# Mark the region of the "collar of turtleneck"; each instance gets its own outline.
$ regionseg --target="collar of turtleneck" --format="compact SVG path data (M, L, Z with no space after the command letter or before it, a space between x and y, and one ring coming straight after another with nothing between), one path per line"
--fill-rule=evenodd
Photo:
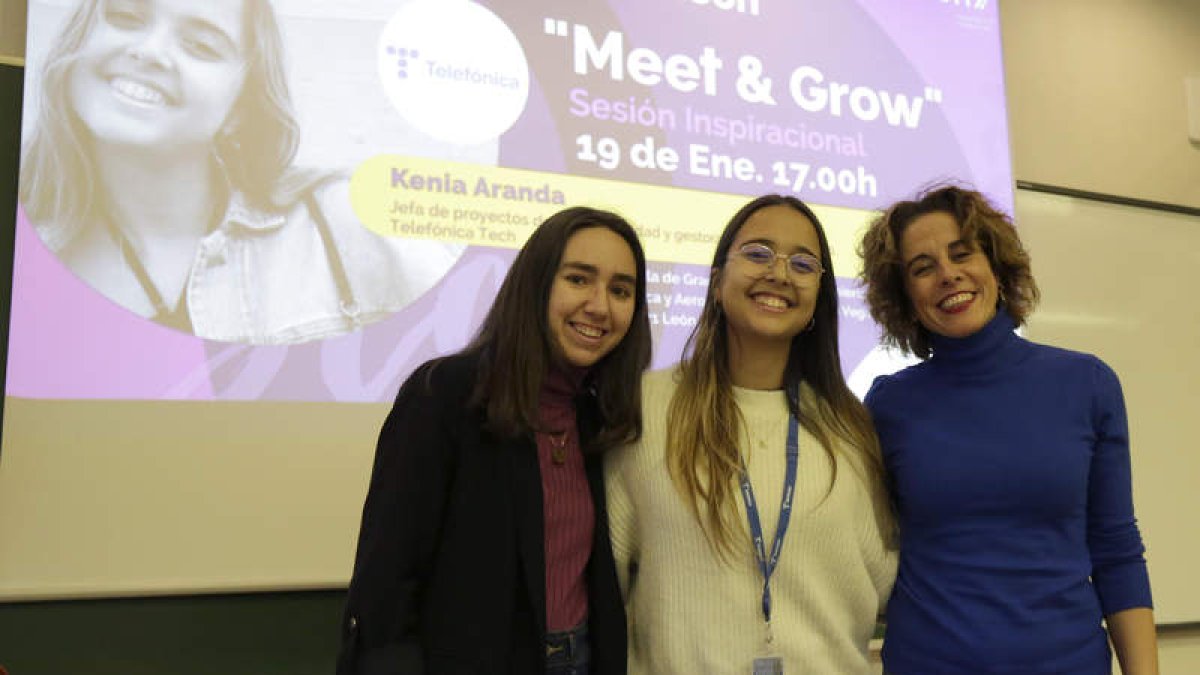
M588 372L588 368L568 367L554 365L550 367L544 380L539 395L539 404L543 407L550 407L573 406L574 400L581 390L582 384Z
M1029 346L1027 342L1014 333L1016 324L1002 306L996 314L982 329L967 337L955 338L932 334L930 342L932 353L930 363L939 368L951 369L956 375L984 375L998 371L1019 359Z

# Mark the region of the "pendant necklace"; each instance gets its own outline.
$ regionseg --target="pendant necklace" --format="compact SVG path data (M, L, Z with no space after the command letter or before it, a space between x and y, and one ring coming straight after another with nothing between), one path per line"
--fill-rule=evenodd
M551 445L551 458L554 464L559 465L565 464L566 456L567 430L557 432L543 432L550 441Z

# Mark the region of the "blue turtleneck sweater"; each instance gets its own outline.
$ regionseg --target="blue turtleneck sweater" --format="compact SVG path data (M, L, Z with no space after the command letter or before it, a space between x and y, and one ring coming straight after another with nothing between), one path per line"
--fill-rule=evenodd
M876 422L897 506L901 535L899 572L888 607L883 656L886 671L900 675L1019 673L1023 675L1109 673L1111 658L1101 616L1152 603L1141 538L1133 515L1127 423L1119 381L1111 369L1094 356L1032 343L1015 335L1013 320L1002 310L981 331L960 340L934 336L932 358L893 375L877 378L865 400Z

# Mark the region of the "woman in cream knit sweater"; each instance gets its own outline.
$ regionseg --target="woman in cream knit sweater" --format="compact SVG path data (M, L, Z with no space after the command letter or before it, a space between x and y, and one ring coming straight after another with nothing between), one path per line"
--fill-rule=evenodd
M643 381L644 433L640 441L609 456L606 467L611 536L630 626L630 673L659 675L710 673L867 673L867 645L895 577L895 557L877 442L866 411L844 384L837 351L837 292L826 238L813 211L795 198L770 195L751 201L734 216L718 242L705 307L689 343L689 356L675 369L650 374Z

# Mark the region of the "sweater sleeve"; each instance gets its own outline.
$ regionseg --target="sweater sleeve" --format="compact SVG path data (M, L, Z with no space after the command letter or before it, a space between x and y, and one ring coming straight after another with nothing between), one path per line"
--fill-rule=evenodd
M883 391L892 376L887 375L881 375L875 378L863 399L864 406L866 407L874 420L878 416L881 402L884 397Z
M880 619L886 614L886 606L891 593L897 572L898 552L895 542L896 537L895 528L891 523L890 505L886 503L886 497L864 485L870 496L872 504L872 517L864 525L868 530L867 540L869 544L863 550L865 563L878 596L878 607L877 613Z
M1092 563L1092 578L1100 600L1103 612L1107 616L1129 608L1152 606L1150 587L1142 540L1134 516L1131 481L1131 465L1128 429L1124 401L1118 377L1108 366L1097 360L1093 377L1093 410L1094 446L1088 489L1087 539Z
M628 601L633 574L637 559L637 544L635 514L625 478L625 469L637 444L613 450L605 455L605 482L610 534L618 579L623 599Z
M894 520L894 508L891 502L894 488L890 479L890 472L884 470L883 482L884 493L871 490L873 511L875 516L875 528L880 544L871 562L871 575L880 596L879 614L881 618L885 614L887 601L890 595L895 578L898 558L897 544L898 538L898 527ZM890 378L887 374L876 377L864 398L864 404L878 428L877 419L883 388ZM887 448L883 447L883 437L879 436L881 455L886 458Z
M895 500L896 496L891 474L891 448L888 437L889 428L886 420L888 405L894 401L889 401L889 386L893 379L893 375L881 375L875 378L864 398L863 402L871 417L877 433L880 444L881 456L885 466L884 480L890 499Z

